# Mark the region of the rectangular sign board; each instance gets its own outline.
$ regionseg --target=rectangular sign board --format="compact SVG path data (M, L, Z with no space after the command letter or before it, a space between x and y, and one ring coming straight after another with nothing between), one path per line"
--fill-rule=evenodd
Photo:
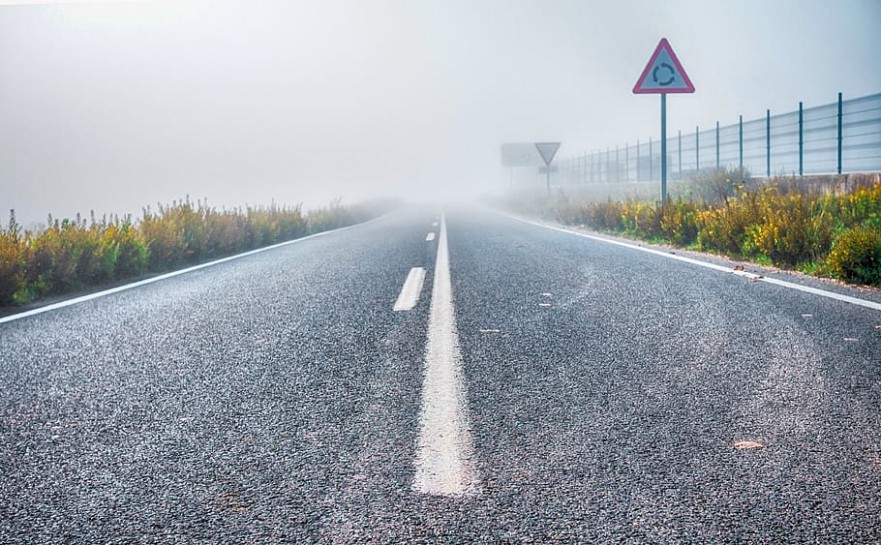
M524 143L504 143L501 147L501 158L502 166L509 167L525 167L540 166L544 163L533 143L528 142Z

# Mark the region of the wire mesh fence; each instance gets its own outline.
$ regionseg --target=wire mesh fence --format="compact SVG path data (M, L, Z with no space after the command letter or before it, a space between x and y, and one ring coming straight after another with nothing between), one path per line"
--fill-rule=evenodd
M840 93L837 102L805 109L801 102L797 111L772 115L769 110L763 118L745 121L740 117L737 124L707 128L696 127L694 132L668 134L667 151L667 179L685 179L702 170L722 168L741 168L755 176L836 174L863 172L881 172L881 93L844 101ZM580 184L661 180L660 141L649 140L560 158L555 184Z

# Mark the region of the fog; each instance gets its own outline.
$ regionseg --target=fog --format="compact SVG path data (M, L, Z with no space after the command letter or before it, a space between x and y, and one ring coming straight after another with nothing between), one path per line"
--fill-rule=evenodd
M779 112L835 101L838 91L850 98L881 91L878 56L881 46L881 3L874 1L720 1L452 0L418 1L311 0L286 2L195 2L62 3L0 2L0 219L13 207L24 224L81 213L139 213L142 206L191 196L219 207L276 202L314 207L340 196L345 202L392 196L414 199L465 197L503 190L508 181L498 155L503 142L562 141L558 158L659 135L658 97L632 95L631 90L659 39L666 36L698 90L692 95L671 96L668 101L668 131L764 115L766 108Z

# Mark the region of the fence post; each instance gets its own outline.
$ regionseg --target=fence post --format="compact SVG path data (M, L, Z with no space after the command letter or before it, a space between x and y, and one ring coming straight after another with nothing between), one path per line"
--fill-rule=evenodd
M742 114L739 117L739 166L740 174L741 178L743 178L743 127Z
M612 172L609 168L609 163L612 162L612 152L606 147L606 182L612 182Z
M766 112L766 166L767 176L770 180L771 174L771 158L770 127L771 120L770 119L770 111L769 108Z
M616 145L615 154L615 159L616 157L615 163L616 167L615 178L615 182L619 184L621 178L620 173L620 166L619 149L619 145Z
M720 129L719 120L716 123L716 170L720 170L721 166L720 161Z
M799 104L798 123L799 127L799 176L803 176L804 141L803 138L803 102L800 101Z
M586 165L588 172L588 179L590 183L594 183L594 173L593 156L593 152L589 152L589 153L586 159Z
M640 181L640 144L638 139L636 142L636 182Z
M842 113L843 107L842 94L840 91L838 94L837 139L837 173L842 174L842 145L843 141L842 122Z
M678 132L678 162L677 179L682 180L682 139L681 129Z
M601 182L601 175L598 166L599 166L598 155L598 151L594 151L591 156L592 172L593 172L592 176L592 180L596 183Z

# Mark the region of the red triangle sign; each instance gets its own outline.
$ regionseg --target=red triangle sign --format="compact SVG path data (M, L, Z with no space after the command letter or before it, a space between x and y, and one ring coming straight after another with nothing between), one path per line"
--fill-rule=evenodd
M654 93L658 94L671 93L693 93L695 88L672 49L666 38L662 38L633 89L634 94L649 94Z

